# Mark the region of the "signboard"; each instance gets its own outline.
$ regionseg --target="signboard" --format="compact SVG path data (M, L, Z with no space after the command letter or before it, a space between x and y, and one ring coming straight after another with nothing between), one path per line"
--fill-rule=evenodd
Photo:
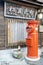
M24 19L35 19L35 17L36 9L23 6L18 4L12 3L4 2L4 16L7 17L19 18Z

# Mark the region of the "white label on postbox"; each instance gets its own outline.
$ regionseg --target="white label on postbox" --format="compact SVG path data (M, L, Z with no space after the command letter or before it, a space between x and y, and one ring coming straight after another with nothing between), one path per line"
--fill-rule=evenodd
M35 30L38 30L38 28L35 28Z

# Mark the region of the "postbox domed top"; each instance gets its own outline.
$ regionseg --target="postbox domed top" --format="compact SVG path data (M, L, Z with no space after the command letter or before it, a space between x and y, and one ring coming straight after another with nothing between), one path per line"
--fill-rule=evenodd
M26 23L29 25L30 24L38 24L38 21L36 20L30 20Z

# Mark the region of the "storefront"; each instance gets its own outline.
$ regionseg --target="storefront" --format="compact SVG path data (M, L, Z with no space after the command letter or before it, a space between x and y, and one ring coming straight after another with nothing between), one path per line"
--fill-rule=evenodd
M26 25L27 25L28 20L34 19L35 20L36 19L37 9L39 8L35 6L33 6L31 4L29 5L27 4L26 3L25 4L20 2L3 2L3 5L1 5L1 7L3 10L1 10L1 13L0 13L3 17L2 19L0 19L0 23L3 20L2 24L3 24L3 27L4 29L3 29L4 32L3 32L3 37L1 36L2 37L1 39L2 41L1 42L2 42L2 44L0 44L0 45L2 45L2 47L5 47L5 48L11 46L17 45L23 43L25 44L25 38L26 38ZM3 6L3 5L5 5ZM4 38L2 39L2 38ZM3 40L4 39L4 41ZM2 14L1 13L2 13ZM1 16L0 16L1 17ZM2 34L2 33L1 34ZM3 41L3 42L2 42Z
M8 27L8 47L10 45L14 45L18 42L25 42L26 34L26 27L27 21L31 19L35 19L35 15L37 11L37 9L28 7L29 6L25 6L21 4L17 3L11 3L5 2L4 5L5 5L4 14L6 21L8 24L7 23Z

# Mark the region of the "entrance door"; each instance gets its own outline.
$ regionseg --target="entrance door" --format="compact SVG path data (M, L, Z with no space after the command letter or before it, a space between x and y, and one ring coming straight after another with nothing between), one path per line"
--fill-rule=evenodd
M10 46L14 45L19 42L25 42L26 34L26 28L27 20L14 19L8 19L8 46Z

